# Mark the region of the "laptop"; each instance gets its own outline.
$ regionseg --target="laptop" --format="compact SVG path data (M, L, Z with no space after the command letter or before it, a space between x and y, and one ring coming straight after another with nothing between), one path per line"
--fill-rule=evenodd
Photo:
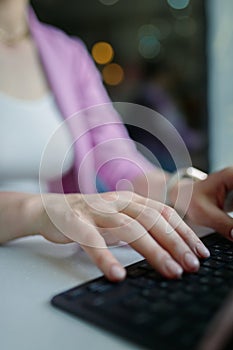
M111 283L103 276L63 292L53 297L51 301L52 305L85 320L86 321L126 339L145 349L168 350L233 350L233 243L225 239L217 233L213 233L201 238L212 254L208 259L202 260L198 273L184 274L180 280L167 280L156 272L144 259L127 267L127 277L125 281L118 283Z

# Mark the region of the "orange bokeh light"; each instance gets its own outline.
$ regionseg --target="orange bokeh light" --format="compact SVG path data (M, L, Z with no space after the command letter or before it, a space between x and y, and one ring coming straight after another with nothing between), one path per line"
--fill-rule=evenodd
M111 64L106 65L103 69L102 73L103 77L105 83L109 85L117 85L121 83L123 81L124 77L124 73L123 69L120 65L115 63L111 63Z
M114 55L114 51L112 47L109 43L105 42L98 42L94 44L92 48L92 55L95 61L99 64L106 64L112 61Z

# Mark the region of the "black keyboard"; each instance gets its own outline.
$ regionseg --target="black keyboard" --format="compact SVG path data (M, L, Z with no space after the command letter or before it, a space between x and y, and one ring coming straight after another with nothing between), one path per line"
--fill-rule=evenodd
M203 335L209 323L219 309L227 295L233 289L233 243L214 233L202 239L211 252L211 257L201 261L201 266L198 273L186 274L180 280L168 280L162 277L144 260L133 264L127 267L127 277L125 281L116 284L107 281L105 277L101 277L57 295L52 300L52 304L75 315L128 339L147 349L166 350L188 350L195 349L199 341Z

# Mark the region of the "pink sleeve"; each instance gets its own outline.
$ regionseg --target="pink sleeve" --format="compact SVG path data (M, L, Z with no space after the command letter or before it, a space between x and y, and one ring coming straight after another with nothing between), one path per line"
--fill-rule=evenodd
M130 138L124 125L118 113L114 108L111 102L104 86L99 72L90 56L80 41L78 44L79 63L80 63L78 72L79 76L78 83L81 84L77 88L81 89L83 101L83 108L86 109L85 114L86 121L88 125L92 146L92 151L97 173L106 186L108 190L114 190L119 180L125 179L130 180L139 175L154 169L154 167L142 154L137 151L135 144ZM80 50L82 53L80 61Z

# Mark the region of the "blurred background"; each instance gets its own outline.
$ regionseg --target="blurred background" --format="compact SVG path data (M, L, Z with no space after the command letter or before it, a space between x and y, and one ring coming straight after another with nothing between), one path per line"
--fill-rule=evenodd
M43 21L61 28L69 34L80 37L84 41L98 68L102 75L104 83L113 101L129 102L138 103L158 111L174 125L184 140L190 152L194 166L209 171L209 142L207 108L207 57L206 53L207 43L207 15L206 2L202 0L89 0L82 1L72 0L33 0L32 4L39 18ZM173 171L174 166L165 148L150 134L131 126L127 126L132 138L148 147L155 155L165 169Z

